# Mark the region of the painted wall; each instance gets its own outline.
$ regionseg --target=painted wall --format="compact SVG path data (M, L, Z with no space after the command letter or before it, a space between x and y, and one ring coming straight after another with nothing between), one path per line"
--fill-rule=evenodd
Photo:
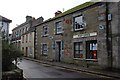
M31 32L27 34L24 35L24 41L23 39L23 35L21 38L21 51L24 47L23 53L24 51L24 56L30 57L34 58L34 32ZM26 51L26 46L28 48L27 50L27 54ZM26 35L27 35L27 39L26 40Z

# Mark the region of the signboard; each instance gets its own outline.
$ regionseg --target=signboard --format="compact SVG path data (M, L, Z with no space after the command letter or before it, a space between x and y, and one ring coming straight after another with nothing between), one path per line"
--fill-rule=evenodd
M93 36L97 36L97 32L92 32L94 33L87 33L83 34L73 35L73 38L80 38Z

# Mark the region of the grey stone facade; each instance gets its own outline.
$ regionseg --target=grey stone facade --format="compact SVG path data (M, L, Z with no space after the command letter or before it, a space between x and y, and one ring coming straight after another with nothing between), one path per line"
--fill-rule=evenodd
M86 42L89 41L97 41L98 27L99 23L98 19L99 15L98 14L99 6L103 4L99 3L96 3L96 4L91 5L88 7L83 8L79 10L73 12L56 18L56 17L46 21L41 24L39 24L36 28L37 40L36 44L37 54L37 59L46 60L54 61L58 61L70 63L74 63L79 65L82 66L86 66L86 68L88 64L98 65L98 61L99 57L97 53L97 59L86 59ZM86 25L84 30L74 31L74 18L81 15L83 15ZM82 42L83 44L83 49L82 58L75 58L74 46L75 45L73 44L77 42ZM62 30L61 34L56 34L56 23L61 21ZM46 26L48 27L48 34L45 36L43 36L43 27ZM42 50L43 48L42 44L47 44L46 52L47 51L46 55L43 54L44 51Z
M36 45L37 59L43 60L58 61L64 62L77 64L81 66L90 67L95 66L93 67L108 68L119 68L120 70L120 58L119 60L120 54L119 56L120 48L120 31L119 33L120 27L119 28L120 13L119 9L120 7L120 3L113 3L109 2L111 3L95 3L85 7L80 8L76 7L72 9L70 9L74 11L67 13L69 10L54 17L54 18L47 20L40 24L36 26ZM80 15L83 15L84 22L86 23L85 28L85 29L77 31L74 31L74 18ZM81 58L76 58L75 55L75 45L77 44L81 44L82 42L82 51L84 51L80 54ZM61 34L56 34L56 23L58 22L61 21L62 30ZM93 45L97 45L97 49L94 48L92 51L93 52L91 57L90 59L90 54L92 53L89 53L91 50L89 50L91 44ZM43 33L44 29L43 31L44 26L47 26L47 31L48 29L47 35L44 36ZM44 55L44 48L45 48L46 51ZM42 46L48 45L45 47Z

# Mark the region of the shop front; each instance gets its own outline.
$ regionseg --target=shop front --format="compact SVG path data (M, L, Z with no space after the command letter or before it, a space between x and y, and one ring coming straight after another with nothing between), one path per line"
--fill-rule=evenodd
M76 35L73 36L73 50L74 58L73 59L79 63L77 64L81 64L81 66L83 61L87 63L86 64L88 63L89 65L89 62L95 64L97 64L97 58L98 60L97 54L98 56L97 51L97 32L92 32L94 33L88 33Z

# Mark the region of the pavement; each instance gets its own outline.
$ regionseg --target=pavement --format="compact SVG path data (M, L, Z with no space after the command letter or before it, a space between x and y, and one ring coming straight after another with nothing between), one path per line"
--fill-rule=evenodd
M73 64L69 64L61 62L57 62L43 61L31 58L25 57L23 58L25 59L37 62L44 64L48 64L49 65L58 67L63 68L69 70L80 72L84 72L92 74L100 75L108 77L111 77L115 79L119 79L120 80L120 72L118 71L112 71L97 69L92 69L78 66Z

